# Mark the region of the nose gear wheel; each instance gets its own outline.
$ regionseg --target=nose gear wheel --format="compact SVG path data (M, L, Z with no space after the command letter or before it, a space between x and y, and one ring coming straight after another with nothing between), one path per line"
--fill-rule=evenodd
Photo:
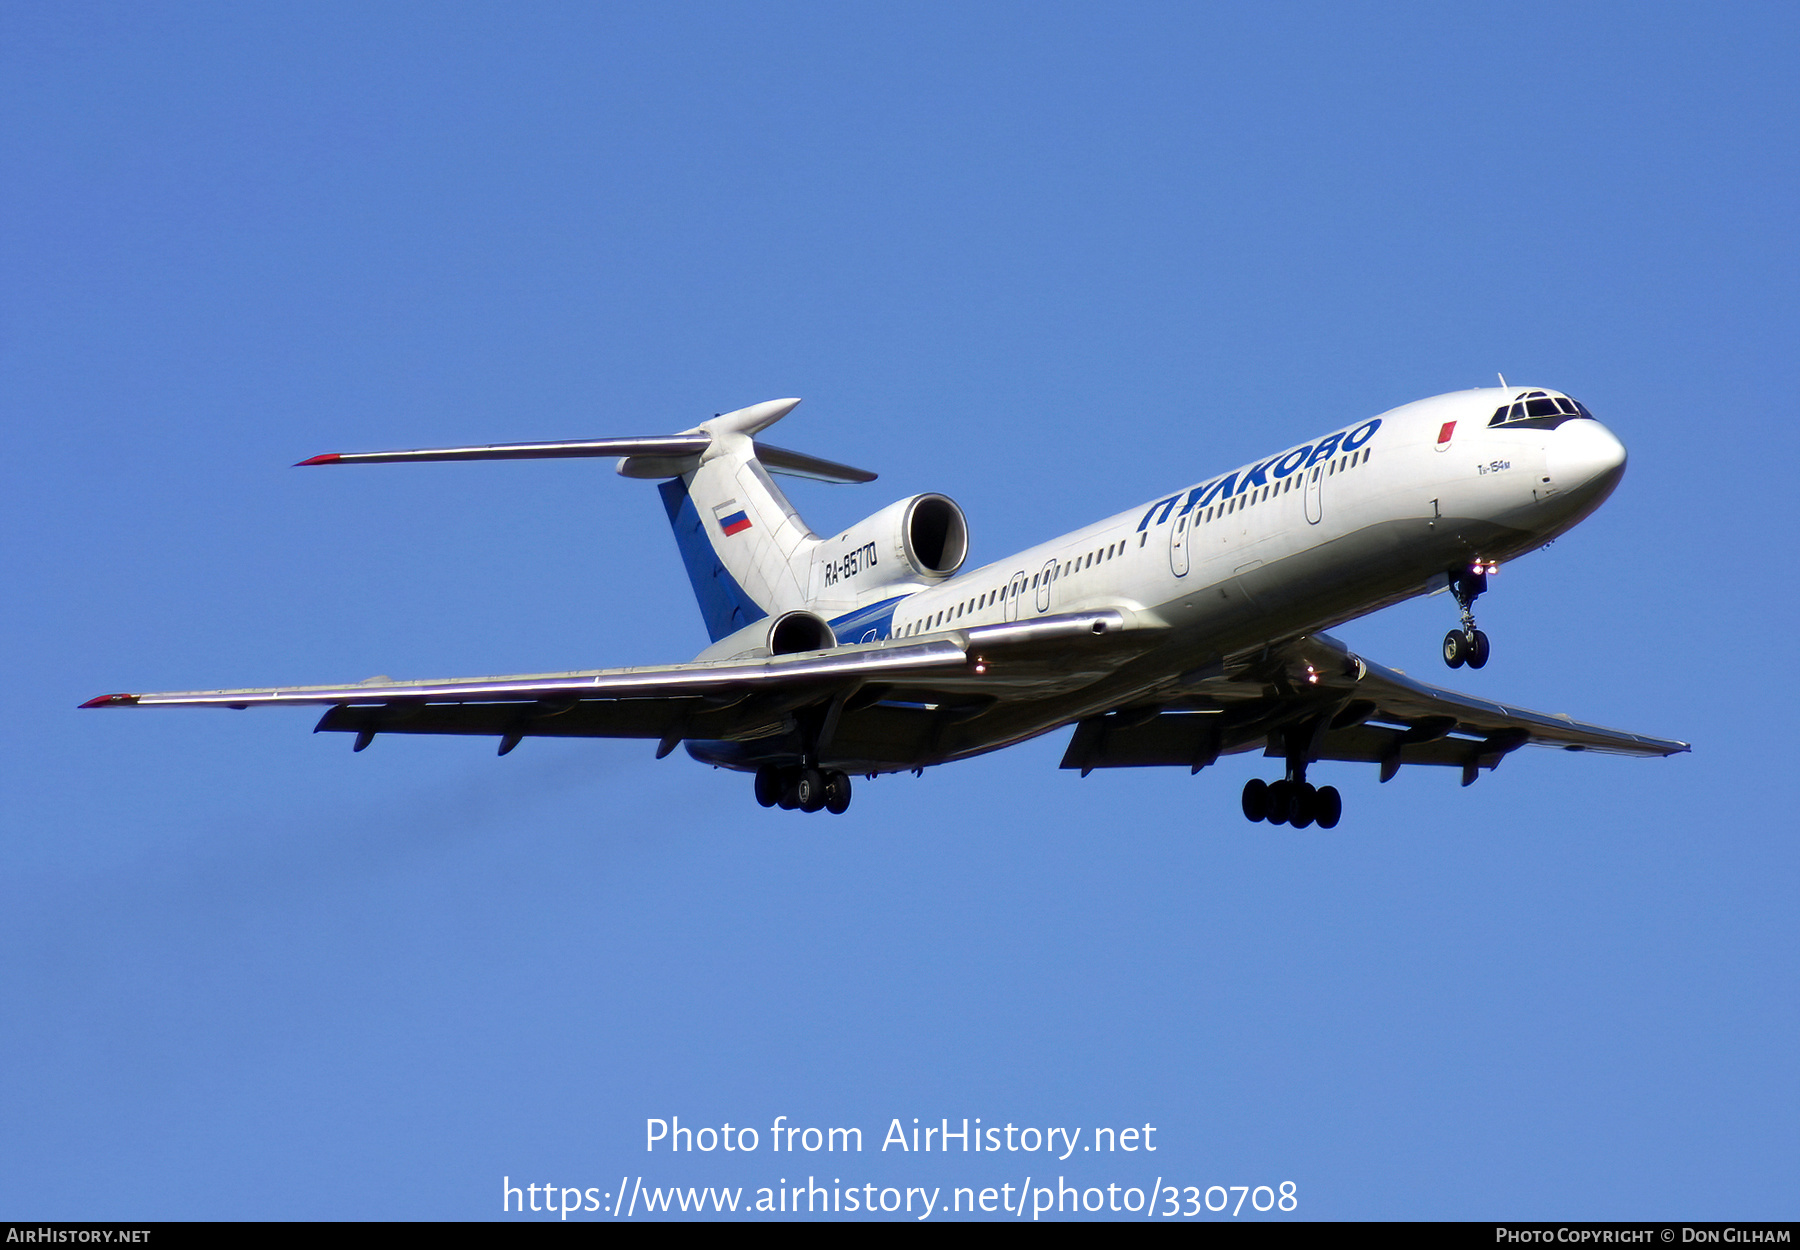
M1487 635L1476 627L1472 606L1476 598L1486 590L1488 575L1497 570L1497 564L1477 560L1468 567L1452 571L1449 575L1451 589L1460 608L1462 630L1451 630L1444 638L1443 659L1452 670L1466 665L1476 669L1484 668L1490 656L1490 645Z

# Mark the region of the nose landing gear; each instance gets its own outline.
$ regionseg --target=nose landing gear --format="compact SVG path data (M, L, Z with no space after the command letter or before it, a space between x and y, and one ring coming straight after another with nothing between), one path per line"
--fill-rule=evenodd
M1449 631L1443 640L1443 659L1452 670L1466 665L1476 669L1484 668L1490 656L1490 645L1487 635L1476 627L1472 609L1473 602L1487 587L1487 577L1498 570L1497 563L1477 560L1466 568L1450 573L1450 587L1461 609L1462 629Z

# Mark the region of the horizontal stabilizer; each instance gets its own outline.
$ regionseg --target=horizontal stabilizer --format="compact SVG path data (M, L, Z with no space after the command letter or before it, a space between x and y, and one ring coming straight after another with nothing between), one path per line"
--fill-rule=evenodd
M296 467L331 464L562 458L643 456L676 457L698 455L711 445L711 437L703 432L674 435L527 443L355 453L328 453L300 461Z
M521 443L349 453L326 453L298 462L298 466L381 463L570 458L618 458L618 472L627 477L658 479L677 477L692 471L720 433L754 434L782 417L800 402L797 398L766 402L719 416L699 428L671 435ZM876 480L876 473L796 451L755 442L755 457L771 472L830 483L864 483Z
M855 484L866 483L877 479L876 473L756 441L755 445L757 459L771 472L825 482Z

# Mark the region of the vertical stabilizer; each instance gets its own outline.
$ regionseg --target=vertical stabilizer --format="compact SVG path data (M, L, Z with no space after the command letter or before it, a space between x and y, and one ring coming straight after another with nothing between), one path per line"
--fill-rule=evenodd
M717 641L760 619L805 606L811 554L819 542L759 460L753 436L791 411L801 401L783 398L723 414L697 427L711 438L708 447L678 475L658 487L711 640Z

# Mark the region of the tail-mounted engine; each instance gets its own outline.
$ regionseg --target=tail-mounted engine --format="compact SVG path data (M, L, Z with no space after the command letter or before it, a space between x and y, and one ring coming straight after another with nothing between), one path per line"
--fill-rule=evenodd
M933 584L958 572L968 553L968 528L963 510L943 494L928 493L898 501L834 537L822 539L815 553L811 588L814 600L856 600L867 590L907 583Z

